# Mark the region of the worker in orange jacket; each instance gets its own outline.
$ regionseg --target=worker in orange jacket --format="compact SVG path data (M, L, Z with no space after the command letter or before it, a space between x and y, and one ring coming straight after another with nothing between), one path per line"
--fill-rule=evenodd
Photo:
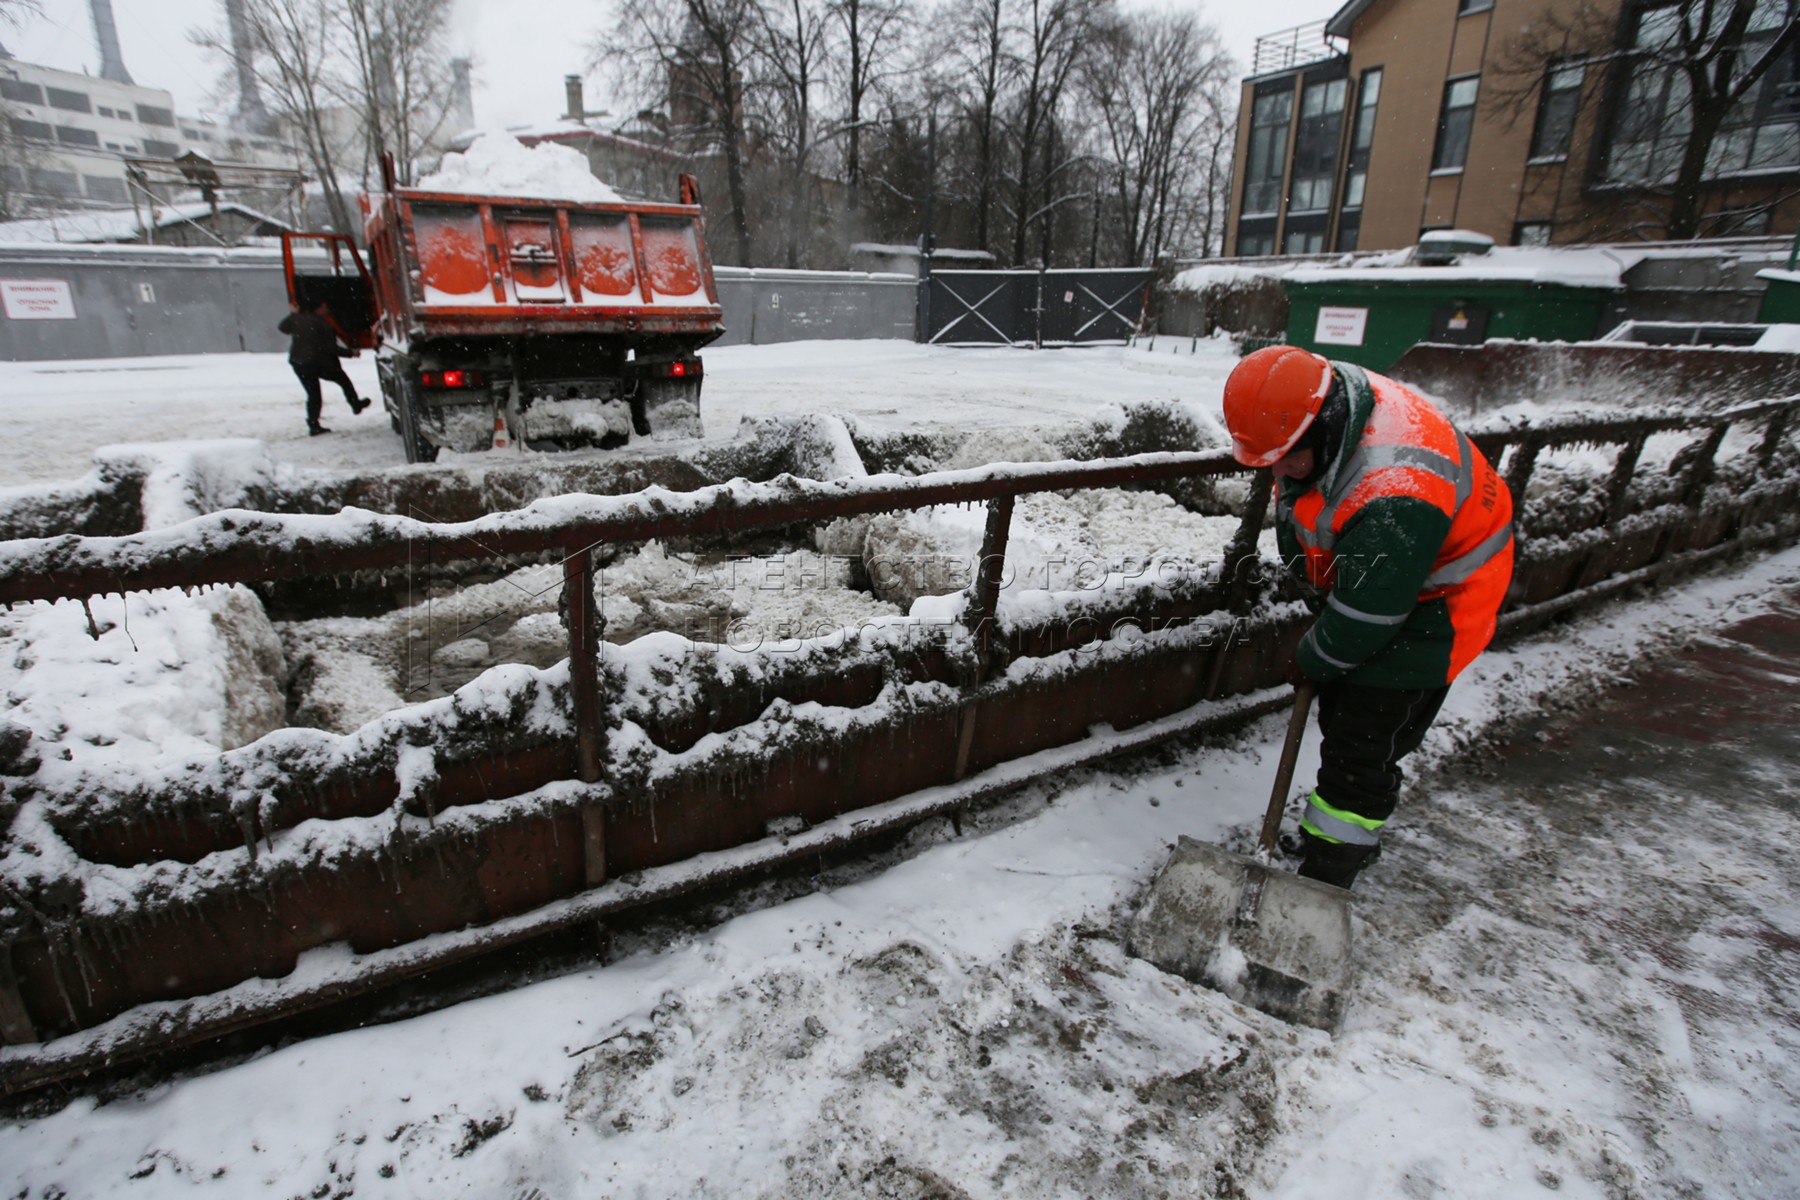
M1224 415L1238 462L1271 469L1276 479L1276 531L1282 554L1318 604L1318 618L1299 643L1293 674L1318 684L1322 766L1300 825L1304 858L1298 874L1346 888L1379 851L1381 830L1396 806L1402 779L1399 762L1420 745L1457 675L1490 643L1513 570L1512 496L1490 463L1430 402L1395 380L1291 346L1273 346L1249 354L1232 371L1225 388Z

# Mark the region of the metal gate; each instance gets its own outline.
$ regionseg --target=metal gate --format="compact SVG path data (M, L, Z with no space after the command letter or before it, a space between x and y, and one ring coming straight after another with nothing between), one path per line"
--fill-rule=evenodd
M1152 273L1149 269L1099 269L958 271L933 272L922 281L921 328L925 342L947 344L1060 345L1125 341L1138 329L1146 306Z

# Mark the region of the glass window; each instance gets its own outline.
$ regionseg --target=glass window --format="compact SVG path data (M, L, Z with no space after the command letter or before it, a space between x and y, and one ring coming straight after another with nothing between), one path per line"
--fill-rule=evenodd
M172 110L164 108L142 105L136 106L138 120L142 123L174 128L175 122Z
M1493 6L1493 0L1458 0L1458 16L1491 10Z
M1606 139L1603 174L1609 182L1648 185L1668 183L1677 175L1691 125L1691 97L1686 76L1678 65L1679 6L1665 5L1639 13L1633 35L1627 79ZM1790 46L1727 115L1709 149L1705 174L1710 178L1765 172L1790 172L1800 165L1800 42ZM1737 60L1738 69L1761 58L1767 44L1800 15L1798 0L1758 0Z
M28 140L49 141L53 138L52 128L48 123L14 118L9 121L9 125L14 135Z
M1289 201L1290 212L1324 210L1330 206L1332 186L1336 173L1337 155L1348 84L1345 78L1306 84L1302 91L1300 120L1295 141L1293 176Z
M1279 209L1287 146L1287 132L1292 113L1293 93L1291 89L1261 93L1254 97L1248 158L1242 211L1246 214L1274 213Z
M179 147L173 143L152 139L145 139L143 143L143 151L146 156L161 158L175 158L179 153Z
M114 177L83 176L83 183L86 194L89 198L108 202L123 203L129 200L124 180Z
M1361 208L1366 188L1368 163L1373 137L1377 105L1379 100L1382 72L1379 67L1364 72L1361 80L1348 160L1343 206L1346 211ZM1356 231L1355 223L1349 223L1350 236L1353 243ZM1340 235L1340 250L1344 238Z
M1530 153L1532 159L1562 158L1567 155L1580 103L1581 90L1586 67L1582 63L1552 64L1546 76L1537 115Z
M1291 255L1314 254L1322 253L1324 249L1324 231L1311 231L1291 230L1285 235L1283 250L1284 254Z
M1274 233L1244 233L1239 236L1237 250L1238 256L1266 256L1274 253Z
M0 77L0 99L14 102L40 105L44 103L43 91L38 85L11 78Z
M1433 170L1461 169L1466 164L1479 81L1478 75L1447 81L1443 97L1433 161Z
M1551 244L1551 222L1519 222L1514 225L1513 242L1514 246L1531 247L1547 246Z
M29 175L33 189L41 193L59 198L74 198L79 194L78 177L74 172L35 168L30 170Z
M85 113L92 112L89 97L85 93L51 87L45 88L49 106L68 111Z
M98 148L100 143L98 135L95 131L76 127L56 126L55 131L57 141L64 145Z

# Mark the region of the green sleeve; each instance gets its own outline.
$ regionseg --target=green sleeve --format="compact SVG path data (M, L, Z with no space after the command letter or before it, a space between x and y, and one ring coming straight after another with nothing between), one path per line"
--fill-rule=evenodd
M1340 677L1365 662L1398 634L1417 604L1419 594L1450 529L1450 518L1432 505L1417 498L1390 496L1370 501L1348 522L1335 541L1336 577L1321 615L1301 641L1298 654L1299 667L1310 678L1322 682Z

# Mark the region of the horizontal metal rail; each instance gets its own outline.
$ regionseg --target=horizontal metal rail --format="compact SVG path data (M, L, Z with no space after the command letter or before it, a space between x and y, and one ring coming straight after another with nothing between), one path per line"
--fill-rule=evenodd
M254 582L366 571L392 571L434 562L574 553L597 546L676 536L715 535L912 508L971 503L1035 493L1153 483L1246 472L1226 451L1167 453L1081 463L1026 464L919 476L825 481L785 477L763 484L728 483L682 494L653 490L626 497L570 497L451 526L375 514L277 515L227 509L164 530L115 538L61 537L0 545L0 602L71 599L116 592Z
M454 525L352 512L320 517L227 511L131 537L36 539L0 545L0 600L47 600L159 587L261 581L513 556L562 555L570 649L568 742L527 748L515 735L437 767L440 793L419 795L438 835L410 866L397 856L320 878L341 914L366 914L356 870L399 895L398 872L409 871L407 910L421 932L385 916L362 933L369 949L336 976L270 984L235 981L278 974L293 945L268 943L263 967L238 974L249 932L223 937L211 917L145 911L143 937L217 979L185 1000L154 990L181 970L149 971L142 988L123 980L81 1017L57 970L87 972L108 944L58 943L67 931L41 930L36 944L0 944L0 1012L11 1047L0 1052L0 1086L14 1090L331 1002L524 938L874 833L1115 752L1266 710L1301 608L1274 605L1248 645L1203 642L1185 622L1248 602L1251 586L1240 577L1267 516L1267 474L1254 484L1221 568L1186 595L1117 600L1150 633L1135 639L998 637L999 576L1017 496L1244 473L1225 451L819 482L791 478L621 497L573 496ZM743 751L665 771L655 789L609 774L608 738L629 720L605 697L590 547L660 537L729 533L910 508L988 502L980 571L967 591L960 664L859 665L869 679L822 698L847 680L846 660L822 654L795 673L804 704L863 706L883 686L929 684L929 699L892 714L879 709L823 757L804 742L764 749L754 728L737 735ZM1540 451L1575 444L1620 446L1605 509L1580 536L1545 539L1536 555L1524 528L1519 572L1537 589L1502 616L1503 628L1533 626L1583 602L1794 533L1794 479L1768 477L1799 397L1721 412L1480 429L1471 433L1523 494ZM377 811L392 803L398 764L374 757L354 768L344 757L261 786L316 794L365 786ZM1653 488L1652 507L1620 522L1645 440L1664 432L1696 434L1670 495ZM1734 423L1768 420L1746 487L1717 489L1715 456ZM253 853L242 877L256 883L241 929L288 929L272 916L278 898L313 916L312 878L290 895L258 874ZM1089 666L1057 675L999 671L1010 661L1068 655L1088 639L1106 646ZM457 818L432 805L457 801L457 787L472 800L522 796L524 807ZM151 840L111 861L127 864L171 857ZM753 720L772 702L766 679L739 706ZM771 838L764 822L800 814L804 833ZM1092 724L1137 724L1113 740L1092 737ZM457 893L476 865L490 872L480 891ZM727 734L745 715L705 726ZM171 931L184 922L205 925L192 937ZM130 956L117 960L123 976L143 965ZM192 820L199 809L176 807L173 821ZM268 999L233 1007L258 988ZM1587 536L1619 527L1618 539Z

